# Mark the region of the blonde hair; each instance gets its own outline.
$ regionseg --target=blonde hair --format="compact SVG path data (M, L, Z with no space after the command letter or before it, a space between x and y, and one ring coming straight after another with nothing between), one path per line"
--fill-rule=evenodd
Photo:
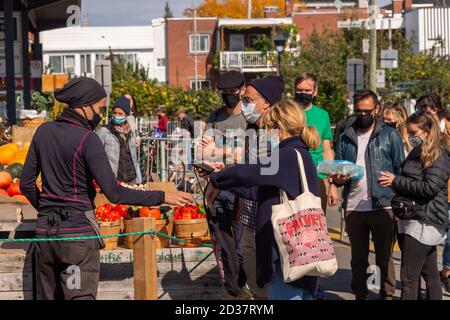
M311 149L317 149L320 144L320 137L315 127L306 125L306 115L300 106L295 102L291 100L282 100L271 107L267 113L263 116L263 126L269 129L278 129L289 137L296 136L300 136L307 146Z
M450 148L450 143L448 135L444 133L441 133L439 125L437 121L433 115L426 113L422 112L418 112L411 115L408 119L408 124L413 124L417 125L419 129L423 131L429 133L427 137L424 141L421 146L421 159L424 169L430 167L434 161L438 159L442 151L446 150L446 153Z
M405 149L409 152L413 149L409 141L409 137L406 124L407 118L407 113L405 108L399 104L395 103L390 103L383 106L381 116L383 117L388 113L392 115L394 119L396 124L396 128L399 132L404 144Z

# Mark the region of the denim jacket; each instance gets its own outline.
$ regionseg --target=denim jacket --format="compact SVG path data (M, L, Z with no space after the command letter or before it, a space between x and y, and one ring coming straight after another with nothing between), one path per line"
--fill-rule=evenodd
M120 143L117 137L110 131L105 127L100 127L96 132L100 138L103 144L113 171L117 177L119 163L120 151ZM136 183L138 184L142 183L142 177L138 161L137 154L136 137L135 132L131 131L130 139L129 143L131 155L134 165L136 173Z
M393 189L389 187L383 187L378 182L378 172L385 171L398 175L401 170L401 164L404 159L404 146L400 135L398 131L388 126L380 120L377 120L375 127L371 135L365 155L368 192L372 199L372 206L374 210L385 208L391 206L391 201L395 193ZM335 157L336 160L348 160L356 164L358 143L357 134L353 126L349 124L339 136L336 144ZM343 208L346 209L351 186L351 182L347 182L344 186L343 195Z

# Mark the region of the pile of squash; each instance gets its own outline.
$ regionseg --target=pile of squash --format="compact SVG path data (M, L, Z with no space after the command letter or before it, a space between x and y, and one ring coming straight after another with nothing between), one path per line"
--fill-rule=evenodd
M28 152L29 144L22 147L17 144L10 143L0 146L0 194L2 195L11 197L22 202L29 203L25 196L23 196L19 186L23 167Z

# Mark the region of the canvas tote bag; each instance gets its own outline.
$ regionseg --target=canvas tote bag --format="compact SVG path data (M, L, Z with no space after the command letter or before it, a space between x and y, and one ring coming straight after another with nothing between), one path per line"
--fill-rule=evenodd
M296 149L302 188L304 192L290 202L285 191L280 188L280 199L281 203L272 207L272 224L279 252L284 279L284 282L291 282L299 279L305 276L319 276L326 277L331 276L337 271L338 267L332 242L327 229L325 216L321 204L321 199L310 192L306 178L303 160L301 155Z

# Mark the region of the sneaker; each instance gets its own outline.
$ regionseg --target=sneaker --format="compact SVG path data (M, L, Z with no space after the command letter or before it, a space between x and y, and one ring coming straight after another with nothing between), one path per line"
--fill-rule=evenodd
M443 293L446 295L450 295L450 282L449 277L445 277L441 272L440 275L440 276L443 288Z
M424 289L420 288L418 294L418 300L420 300L425 301L423 300L428 300L427 291Z

